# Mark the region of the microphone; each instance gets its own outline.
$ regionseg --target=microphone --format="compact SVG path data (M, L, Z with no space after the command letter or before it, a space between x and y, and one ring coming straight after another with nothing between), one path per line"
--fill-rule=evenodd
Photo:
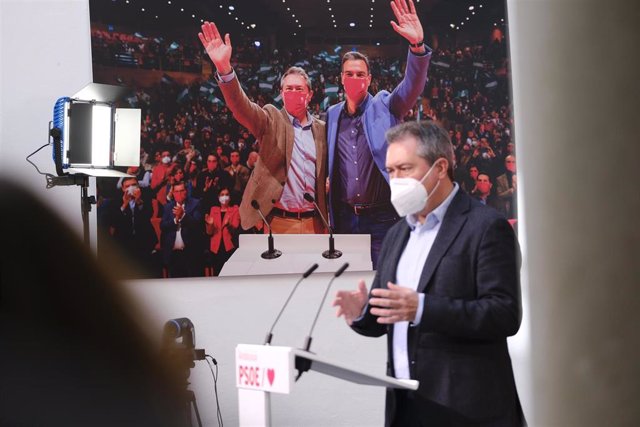
M274 248L274 242L271 228L265 217L260 209L259 203L255 199L250 202L252 207L257 210L264 223L264 225L268 228L269 232L268 241L268 250L262 253L261 256L264 259L274 259L280 257L282 254L282 252Z
M309 351L312 340L312 334L319 316L331 286L334 280L338 277L349 267L349 263L345 263L336 271L326 287L322 300L318 309L310 330L308 336L306 337L304 350Z
M346 263L336 271L330 281L326 289L312 325L309 334L306 338L305 343L304 350L308 352L312 341L312 333L314 328L331 286L334 280L338 277L348 268L349 264ZM312 362L310 359L303 356L296 356L295 361L295 367L298 373L294 381L298 381L302 374L311 368Z
M322 254L323 258L334 259L338 258L342 256L342 252L335 249L334 243L333 230L329 225L327 221L320 210L313 196L305 191L303 198L307 201L313 203L315 209L318 213L324 224L328 229L330 234L329 241L329 250L323 252Z
M297 281L277 316L270 329L266 336L265 345L270 345L273 336L272 332L274 328L297 288L303 279L305 279L310 275L318 268L318 264L314 263L308 270L303 273L301 278Z

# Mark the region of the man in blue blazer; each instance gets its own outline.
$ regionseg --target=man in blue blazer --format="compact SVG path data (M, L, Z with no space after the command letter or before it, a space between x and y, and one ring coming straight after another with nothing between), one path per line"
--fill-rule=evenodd
M506 338L518 332L521 320L521 307L519 277L519 250L515 235L507 220L495 210L478 202L463 192L453 180L453 149L446 131L438 125L411 121L392 128L387 135L389 143L386 166L391 179L391 200L401 216L407 216L388 231L382 246L380 261L369 295L362 280L357 291L339 291L334 302L339 312L357 333L374 337L388 335L388 374L397 378L410 378L420 381L418 391L387 390L386 426L523 426L525 422L516 389Z
M391 23L394 30L410 43L405 76L392 93L382 90L374 96L368 93L371 77L368 58L359 52L347 52L342 59L341 81L344 87L346 100L329 108L327 116L328 150L329 203L331 223L336 233L351 234L370 234L372 263L375 270L382 241L388 229L399 219L389 201L388 175L385 170L386 142L383 134L391 127L399 123L413 106L425 87L431 52L424 44L424 33L412 0L393 0L391 6L398 22Z
M204 274L202 259L204 247L204 221L199 199L189 198L184 182L180 182L173 185L172 189L173 199L165 205L161 224L161 244L164 265L168 270L169 277L198 277Z

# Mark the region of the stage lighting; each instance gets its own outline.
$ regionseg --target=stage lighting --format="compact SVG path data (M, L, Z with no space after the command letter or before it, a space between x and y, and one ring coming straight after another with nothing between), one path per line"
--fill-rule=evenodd
M72 97L63 97L58 99L55 105L51 133L54 140L54 150L53 157L58 175L63 175L80 173L90 176L121 176L126 175L113 169L119 167L138 166L140 161L140 134L141 110L133 108L117 108L115 103L129 92L128 88L117 86L91 83Z

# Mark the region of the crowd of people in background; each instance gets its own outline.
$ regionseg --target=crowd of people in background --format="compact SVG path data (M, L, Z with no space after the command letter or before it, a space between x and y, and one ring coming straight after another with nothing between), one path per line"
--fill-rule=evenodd
M198 78L192 85L183 85L166 75L151 87L137 87L129 100L130 106L142 109L140 165L127 169L135 178L99 180L99 224L104 235L110 236L128 251L148 277L169 277L217 275L238 245L240 233L262 233L266 231L262 223L247 231L239 226L238 205L257 160L260 142L235 121L224 103L213 78ZM406 116L405 120L435 119L448 130L455 149L456 163L455 178L462 189L482 202L499 210L509 219L516 220L517 181L511 107L509 93L507 49L502 42L490 42L434 51L428 76L429 80L422 96ZM283 49L267 52L248 42L235 44L234 68L249 98L260 106L269 103L280 105L279 92L280 75L289 66L298 65L306 69L312 79L314 95L308 109L317 119L326 119L326 108L345 98L340 84L340 47L331 53L321 52L313 54L303 49ZM201 74L206 54L198 46L197 39L179 42L94 29L92 35L94 64L122 66L119 56L126 52L135 59L132 67L169 71L176 70ZM370 89L373 94L382 89L392 90L401 78L404 58L370 58L372 81ZM167 248L183 247L183 259L167 259Z
M98 65L160 70L173 71L199 72L201 67L201 57L197 43L183 38L178 41L168 40L164 37L147 37L139 33L132 34L105 29L93 28L91 32L93 63Z

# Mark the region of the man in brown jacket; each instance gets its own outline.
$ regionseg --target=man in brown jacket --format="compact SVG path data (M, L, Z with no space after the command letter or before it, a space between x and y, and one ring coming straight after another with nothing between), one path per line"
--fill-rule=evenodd
M313 95L308 75L300 67L290 67L281 78L281 92L285 107L280 110L269 104L262 107L251 101L243 91L231 65L232 49L229 34L225 34L223 39L214 23L205 22L198 36L216 68L216 78L228 106L237 121L248 129L260 143L259 159L244 192L240 208L241 224L244 229L252 228L259 220L259 214L252 206L253 200L257 201L262 212L266 215L274 233L324 233L325 229L311 202L305 200L304 194L309 193L316 201L322 213L326 216L326 196L325 185L327 173L327 153L325 123L313 118L306 109Z

